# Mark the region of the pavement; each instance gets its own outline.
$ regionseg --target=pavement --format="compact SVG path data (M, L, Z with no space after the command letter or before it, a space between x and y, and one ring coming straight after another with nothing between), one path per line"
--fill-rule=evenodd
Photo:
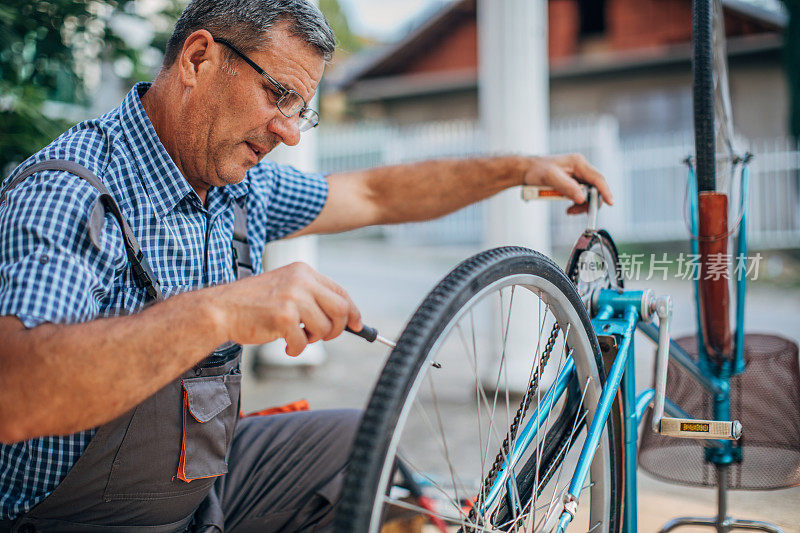
M398 337L405 323L430 289L456 264L479 250L473 247L392 247L384 241L349 237L345 235L320 238L318 270L332 278L347 290L361 310L365 323L378 328L381 334L391 339ZM325 344L326 362L319 366L269 367L257 376L248 369L255 352L254 346L247 349L243 385L242 408L246 412L305 398L313 408L364 407L389 351L385 346L368 343L352 335L345 334ZM644 532L656 531L666 522L678 515L712 516L716 514L716 493L714 489L697 488L664 483L640 471L638 475L639 530ZM781 287L762 282L750 283L746 319L748 332L771 332L800 342L800 288ZM800 533L800 487L775 491L733 491L729 493L729 513L740 518L772 521L787 532ZM676 310L673 330L677 335L693 331L695 317L690 282L671 280L628 282L628 288L653 288L657 294L672 294ZM648 341L636 343L637 371L637 388L648 387L652 381L653 350ZM687 528L681 532L708 532L709 528Z

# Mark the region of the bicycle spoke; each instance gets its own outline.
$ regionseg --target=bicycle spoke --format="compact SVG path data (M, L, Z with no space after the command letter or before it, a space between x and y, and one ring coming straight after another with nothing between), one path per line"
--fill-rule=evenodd
M451 495L434 479L417 466L406 457L398 453L398 458L404 462L412 471L414 471L429 483L448 500L451 505L466 518L468 518L461 507L461 503L453 499Z
M487 413L490 410L487 396L478 376L476 367L473 364L473 358L467 357L471 369L477 386L476 388L478 397L476 401L480 402L482 400ZM487 436L487 441L493 432L497 440L501 443L502 439L497 431L493 419L490 419L489 424L489 436ZM465 351L469 352L466 341L463 336L463 331L458 323L457 327L462 344L464 345Z
M504 380L504 386L506 421L506 427L509 427L511 422L508 380L508 367L506 363L507 343L510 327L511 314L516 286L512 285L508 309L508 313L504 313L505 307L503 303L503 288L498 291L500 310L501 345L500 350L501 356L496 378L494 384L494 390L489 418L490 424L494 424L498 397L500 389L499 384L502 376ZM491 429L487 429L487 436L485 449L482 443L482 431L480 427L480 406L478 386L479 382L476 378L476 400L478 415L479 430L481 434L479 437L481 449L481 479L485 479L485 465L491 444ZM474 332L474 319L471 312L473 347L473 354L476 355ZM482 490L478 496L477 505L480 509L484 502L484 495ZM477 360L474 356L474 365L477 370Z
M571 324L567 324L566 331L564 334L564 342L562 348L562 353L559 358L559 362L556 373L556 379L550 386L548 390L548 394L554 389L557 379L563 368L563 364L566 360L565 353L567 342L571 328ZM553 410L553 402L557 401L556 398L551 397L550 404L547 409L547 416L545 420L543 436L547 436L549 430L551 418ZM539 477L538 479L539 470L538 465L541 465L541 453L544 447L544 442L542 442L541 449L537 448L538 458L534 486L537 490L534 492L532 497L538 497ZM572 352L569 353L570 357Z
M541 319L542 313L541 307L542 303L541 292L539 292L538 309L539 325L538 332L537 347L533 359L533 363L528 378L528 384L532 381L535 374L540 374L541 360L542 355L541 350L541 341L543 334L545 321ZM531 392L528 388L523 397L523 402L527 401ZM546 315L549 309L549 304L545 304L544 314ZM514 444L516 444L516 434L514 437Z
M540 426L536 434L536 446L537 464L534 475L534 487L538 489L532 493L532 500L538 499L539 473L539 467L542 463L542 455L545 443L545 439L549 430L550 421L553 411L553 403L557 400L553 397L547 407L547 414L544 423L544 432ZM537 375L537 383L541 383L542 363L537 366L538 377ZM537 395L537 405L541 406L541 387L539 386L536 391ZM572 324L567 324L566 332L564 335L564 346L566 346L566 341ZM563 359L563 351L562 353L556 374L558 376L561 370L561 359ZM555 382L549 386L551 390L555 385ZM548 307L545 312L550 308Z
M471 339L472 345L473 365L476 370L475 374L478 374L477 369L478 365L477 354L477 346L473 308L471 308L469 315L470 319ZM479 399L480 392L479 389L481 386L478 378L475 379L476 389L476 406L478 422L479 438L479 454L483 447L482 443L483 437L480 425L481 411ZM490 421L494 421L494 414L496 403L493 403L490 415L489 416ZM481 479L483 479L484 464L482 459L481 466ZM487 449L490 439L490 434L487 434Z
M587 414L581 412L582 406L584 402L585 395L588 390L588 386L590 382L590 378L587 378L587 381L583 389L583 392L580 399L577 411L578 415L573 424L567 443L565 450L567 451L571 448L572 442L579 420L583 420ZM560 462L559 471L556 478L555 487L557 487L560 480L565 462L563 458ZM553 505L555 498L555 489L550 502L549 507ZM566 451L564 455L566 456Z
M478 382L480 386L478 387L479 397L483 402L485 409L489 410L489 403L484 388L480 384L476 369L474 366L471 366L472 371L475 378ZM496 439L500 442L503 440L497 432L497 430L494 425L495 424L490 424L490 428L492 429ZM504 459L508 460L505 453L504 454ZM509 447L510 450L510 444Z
M464 520L462 517L447 515L429 510L414 504L386 496L384 498L384 502L390 505L409 510L414 511L427 516L434 516L448 522L468 527L470 528L481 527Z
M537 352L533 361L538 361L531 370L531 380L534 372L537 372L537 384L540 379L541 373L541 353L540 349L541 339L544 329L544 324L546 320L542 320L541 297L541 292L539 292L539 312L538 316L539 322L539 342L537 345ZM537 428L535 450L536 450L537 458L534 475L534 488L538 487L538 472L541 461L541 457L539 451L540 447L539 445L541 438L541 428ZM538 493L534 490L531 495L531 506L535 501ZM537 406L540 402L539 387L537 387ZM545 319L549 308L546 306L544 311ZM526 390L526 395L529 393Z
M444 443L439 441L438 437L438 433L434 427L433 423L422 405L418 402L414 402L414 406L434 439L436 440L439 445L439 451L443 459L452 470L452 464L449 460L446 450L446 447ZM419 473L424 475L421 469L416 469ZM425 476L427 478L432 481L432 478ZM454 488L455 490L455 481L453 481ZM406 462L410 462L407 459ZM462 483L462 489L463 487L463 481Z
M517 521L527 518L533 513L529 508L531 504L532 500L529 500L522 512L517 518ZM500 530L511 525L515 523L515 520L509 520L495 526L496 529ZM547 508L549 506L546 504L534 508L536 512L541 511ZM581 489L581 493L585 490L593 485L593 483L588 483ZM525 531L530 531L530 527L526 527Z
M558 454L556 454L556 458L545 473L545 478L549 476L553 469L556 465L557 459L563 461L566 457L569 450L568 443L562 446L559 450ZM578 421L579 424L586 417L586 413L583 413ZM533 487L537 490L540 487Z
M590 533L595 530L600 526L602 525L602 522L596 522L589 530L588 528L587 533Z
M513 467L506 451L501 444L500 449L500 453L507 469L511 469L510 471L513 475ZM480 398L479 399L483 401L485 409L488 411L489 407L488 399L482 386L478 386L478 390ZM490 428L493 432L497 440L502 443L503 441L493 423L490 422ZM476 368L472 366L473 375L477 383L479 383L479 378L477 374ZM509 439L509 450L511 450L511 439ZM461 335L462 343L467 344ZM457 329L461 332L461 328L457 325ZM468 357L467 359L472 363L472 359ZM480 492L483 492L482 488Z
M458 485L456 482L456 474L451 460L443 425L441 414L439 407L438 396L433 385L433 380L429 379L430 388L433 399L434 407L439 430L441 435L447 462L453 484L453 488L456 501L461 501L458 495ZM463 484L459 478L462 490L466 490Z
M480 417L480 403L482 386L475 370L475 363L476 356L470 357L470 350L460 323L456 323L456 328L458 332L461 343L467 356L468 361L473 369L474 380L476 391L476 408ZM491 436L494 424L494 409L490 410L487 406L487 412L492 412L492 416L489 417L489 428L487 428L487 455L491 440ZM483 470L483 465L485 461L485 455L482 460L481 467Z
M507 365L502 365L505 361L507 347L507 343L510 327L510 322L516 286L512 286L507 316L505 324L505 330L503 334L503 338L501 350L501 368L503 371L505 388L506 412L506 427L509 427L511 423L509 389L508 384ZM498 384L499 382L499 375L498 377ZM497 385L495 387L497 390Z

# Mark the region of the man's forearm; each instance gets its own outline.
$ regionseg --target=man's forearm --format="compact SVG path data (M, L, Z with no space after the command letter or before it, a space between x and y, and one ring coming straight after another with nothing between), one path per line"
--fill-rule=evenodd
M209 291L199 291L176 296L132 316L103 319L72 325L44 324L27 330L16 317L0 317L0 337L4 340L0 352L0 442L16 442L37 436L66 434L100 425L127 411L157 391L227 339L209 303Z
M568 155L535 157L515 156L435 160L411 164L397 165L333 174L328 177L329 191L325 206L315 221L292 236L316 233L333 233L370 225L428 220L439 217L517 185L541 185L552 187L575 202L568 212L576 213L585 208L585 196L580 184L587 183L596 186L607 203L614 202L604 178L579 154Z
M404 165L383 167L369 170L364 180L370 201L380 207L375 211L379 214L376 223L381 224L426 220L439 217L498 193L507 188L522 184L526 168L526 157L491 157L460 160L437 160Z

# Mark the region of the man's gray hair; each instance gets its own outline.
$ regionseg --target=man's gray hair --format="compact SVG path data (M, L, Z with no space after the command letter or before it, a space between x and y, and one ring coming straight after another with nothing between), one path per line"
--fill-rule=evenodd
M216 38L222 38L231 42L246 53L265 48L269 41L269 30L277 24L285 21L289 21L289 31L317 49L326 61L331 60L335 47L335 37L323 14L314 4L307 0L192 0L183 11L167 44L164 59L164 67L169 67L175 62L187 38L194 32L201 29L207 30Z

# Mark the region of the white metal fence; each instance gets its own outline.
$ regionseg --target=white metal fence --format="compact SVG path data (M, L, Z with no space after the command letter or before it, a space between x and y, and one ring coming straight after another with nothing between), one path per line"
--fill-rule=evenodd
M320 170L331 172L444 157L459 157L483 154L482 134L473 121L451 121L416 125L409 127L393 127L382 124L361 124L321 128L319 138ZM480 242L483 230L484 205L480 203L458 211L438 220L422 223L403 224L383 227L385 234L398 243L417 244L462 244Z
M601 222L612 231L618 242L660 242L686 239L688 234L684 217L687 168L683 162L694 150L690 133L670 133L620 140L616 120L609 116L576 118L554 122L550 128L551 153L578 152L583 154L605 174L615 192L616 207L602 213ZM327 171L337 171L440 157L453 157L485 154L485 144L477 123L470 121L453 121L400 127L377 123L321 128L319 138L320 168ZM749 235L751 245L756 248L800 248L800 152L787 138L751 141L749 147L756 157L751 164ZM481 202L436 221L385 227L384 232L397 242L435 244L479 243L483 235L485 208ZM551 229L554 246L571 246L586 221L580 217L566 217L563 209L553 208Z

